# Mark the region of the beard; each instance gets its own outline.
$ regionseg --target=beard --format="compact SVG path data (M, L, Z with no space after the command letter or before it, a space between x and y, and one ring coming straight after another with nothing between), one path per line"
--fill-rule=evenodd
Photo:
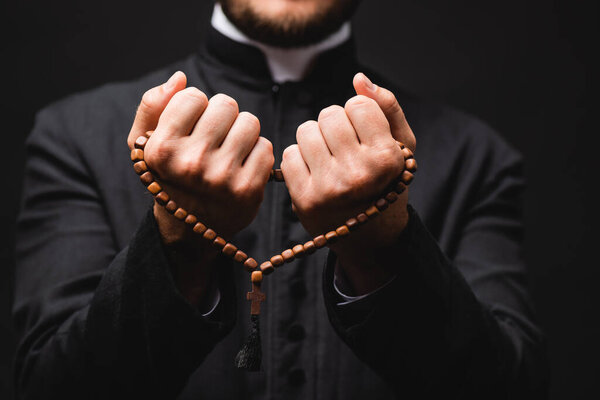
M313 10L303 10L306 12L287 12L282 15L273 16L261 13L253 7L250 1L242 0L219 0L224 13L234 25L250 38L268 45L284 48L302 47L316 43L338 30L342 24L350 19L361 0L336 0L327 2L323 5L315 6Z

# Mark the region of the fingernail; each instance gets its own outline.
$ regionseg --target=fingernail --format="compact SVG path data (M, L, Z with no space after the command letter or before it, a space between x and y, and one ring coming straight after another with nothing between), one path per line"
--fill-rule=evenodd
M366 88L371 91L373 91L377 88L376 87L367 76L363 73L361 73L365 83Z
M171 90L175 87L176 81L175 76L176 76L178 72L175 72L164 85L164 88L167 90Z

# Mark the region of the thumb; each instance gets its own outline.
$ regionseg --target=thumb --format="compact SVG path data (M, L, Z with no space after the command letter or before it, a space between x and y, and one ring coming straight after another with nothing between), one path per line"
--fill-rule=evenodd
M378 104L386 117L390 125L392 136L397 140L403 143L413 151L415 151L416 143L415 137L405 117L404 113L395 96L392 92L375 84L363 73L358 73L354 76L353 83L355 90L358 95L363 95L372 99Z
M159 117L174 94L186 87L187 79L185 74L181 71L177 71L163 84L150 89L145 92L138 107L134 121L127 140L129 147L132 149L136 140L139 136L144 135L147 131L154 130L158 123Z

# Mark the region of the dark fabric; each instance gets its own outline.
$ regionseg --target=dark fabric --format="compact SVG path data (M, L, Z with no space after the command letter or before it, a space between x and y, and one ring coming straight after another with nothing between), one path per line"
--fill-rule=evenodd
M150 209L151 199L131 168L126 140L142 92L165 81L176 69L186 72L189 83L212 95L222 91L238 101L241 110L250 111L261 119L262 135L272 141L278 165L284 148L295 142L296 127L330 104L342 104L353 95L352 76L362 68L355 61L352 41L322 55L306 81L275 85L260 50L231 41L212 30L205 47L185 60L131 82L116 83L67 98L40 111L28 143L22 209L19 215L14 320L21 337L16 360L16 384L20 399L55 398L307 399L422 398L544 398L546 378L543 337L534 323L521 253L522 239L521 198L523 187L520 156L484 123L461 112L414 98L373 72L367 71L376 83L394 90L416 135L420 170L410 190L410 223L396 244L405 257L388 261L399 265L400 273L389 285L359 301L341 306L332 285L335 257L324 250L279 269L264 282L267 300L262 309L263 371L251 374L234 368L234 357L247 335L250 319L244 294L249 288L248 273L226 261L219 260L221 300L216 310L206 317L184 300L173 285L167 260ZM231 240L259 260L308 237L293 213L284 184L269 184L256 220Z

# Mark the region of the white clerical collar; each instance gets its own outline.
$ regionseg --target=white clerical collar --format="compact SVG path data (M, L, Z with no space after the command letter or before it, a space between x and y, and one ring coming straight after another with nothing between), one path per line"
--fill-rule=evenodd
M239 30L225 15L219 3L215 3L211 21L213 27L222 34L235 41L254 46L260 49L265 55L272 77L275 82L282 83L286 81L299 81L304 78L312 63L320 53L329 49L336 47L346 41L350 36L350 22L344 23L340 29L323 40L315 44L298 48L280 48L268 45L262 43L251 39Z

